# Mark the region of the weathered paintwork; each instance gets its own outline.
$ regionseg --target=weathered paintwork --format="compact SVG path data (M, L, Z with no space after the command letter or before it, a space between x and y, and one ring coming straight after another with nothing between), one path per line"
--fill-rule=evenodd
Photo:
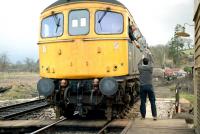
M128 18L130 19L133 25L136 25L132 17L126 8L119 3L117 7L115 3L109 3L107 6L106 4L98 1L90 1L67 4L60 6L52 6L45 11L41 15L41 21L46 17L51 15L53 11L53 13L62 13L64 16L64 31L62 36L53 38L42 38L40 34L38 43L39 47L40 69L40 76L45 78L68 79L78 79L99 78L115 76L123 76L135 74L137 73L137 65L138 61L141 57L141 53L138 48L129 42L128 27ZM95 19L95 15L94 15L97 10L105 10L109 7L112 12L122 13L124 22L123 31L121 34L105 35L100 35L95 33L95 25L94 23ZM74 36L70 36L68 32L68 15L71 10L75 10L77 9L87 9L90 13L90 30L88 34L84 35Z

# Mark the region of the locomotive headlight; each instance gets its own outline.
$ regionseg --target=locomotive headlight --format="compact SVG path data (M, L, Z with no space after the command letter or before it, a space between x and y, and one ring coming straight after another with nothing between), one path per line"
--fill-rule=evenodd
M55 86L53 82L53 80L46 78L42 79L41 78L37 84L37 89L40 95L42 95L46 97L50 96L53 92L55 88Z
M110 96L114 95L117 91L118 89L118 84L116 80L117 79L111 78L104 78L100 81L99 88L100 90L103 95Z

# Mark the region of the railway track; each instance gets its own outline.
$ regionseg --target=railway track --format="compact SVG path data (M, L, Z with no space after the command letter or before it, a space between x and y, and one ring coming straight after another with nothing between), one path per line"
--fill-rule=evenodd
M63 134L61 133L68 134L74 134L72 133L79 134L85 133L104 134L114 134L112 133L119 134L126 134L129 129L131 126L133 121L132 120L124 119L117 119L109 121L103 120L105 121L100 121L100 123L97 123L99 122L94 120L92 121L86 120L82 122L82 120L78 120L73 123L73 121L71 121L64 117L63 116L60 120L52 122L49 124L40 128L37 130L30 133L31 134L50 133L56 133ZM125 117L129 112L130 108L130 107L126 108L125 109L121 116ZM138 102L138 98L135 103Z
M119 134L126 134L129 129L130 128L132 124L132 120L121 120L119 119L110 121L106 121L102 122L101 127L99 126L94 125L95 124L95 121L91 121L92 123L89 124L94 124L92 125L87 125L87 124L89 121L85 122L85 125L80 125L79 127L78 123L76 127L74 123L74 126L67 125L64 123L68 120L67 119L63 117L63 118L50 124L39 129L30 133L31 134L51 133L56 133L63 134L61 133L68 134L73 134L73 133L77 134L81 133L102 134L110 134L108 133L114 134L112 133ZM70 128L70 127L74 127L75 128ZM64 124L66 125L63 125Z
M0 120L11 119L13 119L24 114L32 112L46 107L50 105L45 101L47 100L43 99L39 99L41 100L36 100L23 103L7 106L5 107L1 107L0 110Z
M74 119L70 120L63 117L62 119L58 120L4 120L0 121L0 133L8 133L12 134L21 133L29 133L36 134L45 133L66 134L89 134L87 133L94 134L126 134L126 133L131 125L132 124L132 120L126 119L116 119L108 122L107 120L97 119ZM2 127L1 124L5 124Z
M53 123L46 126L35 131L30 133L31 134L36 134L41 133L47 130L57 124L67 119L64 117L59 120Z
M110 133L114 134L112 133L119 134L126 134L131 126L132 125L132 121L130 120L116 120L109 122L109 123L102 128L102 129L97 132L97 134L106 134L104 133L108 134Z

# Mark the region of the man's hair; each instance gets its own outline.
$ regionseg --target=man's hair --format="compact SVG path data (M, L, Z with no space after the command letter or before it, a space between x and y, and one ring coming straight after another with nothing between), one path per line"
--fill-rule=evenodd
M143 61L143 63L144 65L148 65L149 59L148 58L144 58Z

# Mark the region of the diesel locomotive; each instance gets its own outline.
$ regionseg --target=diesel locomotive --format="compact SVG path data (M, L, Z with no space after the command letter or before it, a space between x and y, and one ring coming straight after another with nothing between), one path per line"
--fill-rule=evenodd
M116 0L59 0L46 8L41 14L40 32L38 45L39 49L40 75L41 78L38 83L37 87L39 94L45 96L49 102L56 107L57 116L70 116L75 115L86 116L91 111L99 111L103 112L108 120L119 115L127 105L133 105L134 102L139 92L139 85L137 64L142 57L143 51L146 46L145 40L134 21L133 17L125 6Z

